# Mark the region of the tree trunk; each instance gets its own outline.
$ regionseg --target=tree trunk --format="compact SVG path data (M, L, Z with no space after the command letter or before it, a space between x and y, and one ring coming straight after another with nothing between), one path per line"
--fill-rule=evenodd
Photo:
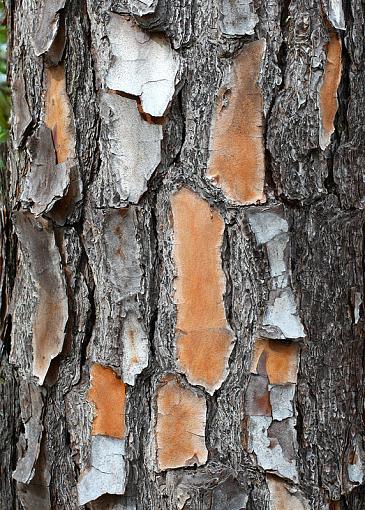
M13 97L8 177L1 221L1 317L2 357L0 387L1 509L179 510L337 510L365 508L363 325L365 106L364 3L359 0L290 0L173 0L8 0L9 73Z

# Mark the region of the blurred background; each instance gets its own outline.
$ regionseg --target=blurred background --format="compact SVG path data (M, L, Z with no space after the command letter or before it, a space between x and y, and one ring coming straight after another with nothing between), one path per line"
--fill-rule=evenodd
M5 195L6 193L6 159L8 130L9 128L8 124L10 112L10 93L7 81L7 37L6 14L5 6L3 0L0 0L0 189L1 193L0 200L2 206L6 201Z
M8 133L8 121L10 110L9 88L7 82L7 38L6 19L4 1L0 1L0 143L2 144L6 141Z

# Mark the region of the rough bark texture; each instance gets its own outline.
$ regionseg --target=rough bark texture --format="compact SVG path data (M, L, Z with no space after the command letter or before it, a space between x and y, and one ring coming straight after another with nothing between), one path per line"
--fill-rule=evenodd
M364 388L364 227L365 105L364 2L333 0L71 0L8 1L10 76L13 97L8 178L3 179L0 250L1 340L0 397L0 509L175 510L360 510L365 507Z

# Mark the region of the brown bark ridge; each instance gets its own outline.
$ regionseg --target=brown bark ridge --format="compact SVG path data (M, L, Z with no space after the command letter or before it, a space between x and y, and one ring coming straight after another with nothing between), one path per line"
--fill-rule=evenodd
M362 510L365 504L364 401L364 230L365 102L364 4L359 0L345 1L182 0L26 0L7 3L9 31L9 75L13 100L7 173L2 178L0 265L1 364L0 369L0 510L33 510Z

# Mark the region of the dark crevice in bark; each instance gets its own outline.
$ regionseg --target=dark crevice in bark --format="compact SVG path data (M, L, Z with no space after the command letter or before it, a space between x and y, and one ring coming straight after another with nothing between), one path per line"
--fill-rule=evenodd
M78 269L85 279L88 290L88 299L90 306L90 311L86 320L86 326L85 337L82 343L80 357L80 367L82 369L86 362L87 356L87 348L92 336L95 324L96 324L96 307L94 295L95 289L95 284L92 271L83 242L82 237L83 223L84 219L82 218L78 224L77 229L79 234L80 244L82 252L80 258Z
M305 397L301 393L301 391L297 383L295 394L294 401L293 401L296 413L296 423L295 428L297 432L298 452L298 468L300 483L303 487L307 489L309 494L310 481L306 477L306 470L304 469L306 462L306 452L308 445L304 436L305 432L304 424L304 420L301 399ZM299 355L299 360L298 379L301 371L302 357L302 348ZM319 478L319 471L317 466L317 475ZM316 464L318 467L318 454Z
M183 85L177 94L176 97L179 115L181 116L181 121L180 125L181 129L181 137L179 141L179 147L175 155L170 164L170 168L178 167L180 165L181 161L180 157L186 140L186 119L184 113L183 89L183 88Z
M1 341L0 350L0 363L1 363L3 356L7 356L10 354L11 346L11 335L12 323L12 319L11 314L7 315L5 319L3 319L4 323L3 324Z
M280 21L282 40L277 56L277 64L281 71L281 82L272 98L271 102L269 106L264 125L263 136L265 151L265 180L266 184L274 193L276 199L284 201L285 197L279 194L277 188L273 174L272 167L272 158L270 150L268 148L268 135L270 127L269 125L272 113L276 100L285 86L285 78L287 63L287 22L291 0L283 0Z
M182 121L181 128L182 126L181 141L180 148L176 156L175 155L174 163L176 163L180 161L180 157L182 149L184 146L186 138L186 117L184 113L183 91L184 84L182 84L177 96L179 111L181 115Z
M83 43L86 43L84 49L77 49L80 53L75 57L75 49L70 42L70 34L66 40L64 64L65 66L66 90L71 104L75 122L75 137L76 155L80 171L80 175L83 185L82 208L79 223L82 227L84 220L83 214L87 200L87 193L90 186L94 181L96 172L100 166L100 149L98 141L100 134L100 116L97 109L93 120L92 131L89 127L89 133L84 132L85 127L80 128L78 116L80 108L78 102L82 103L83 98L82 93L86 89L82 89L78 82L82 80L88 80L90 75L92 79L92 88L95 99L97 89L93 55L91 31L91 24L87 7L87 0L78 0L70 3L68 16L78 17L83 33ZM84 146L85 137L91 145L90 137L94 141L92 151L92 156L89 154L88 168L85 168L80 151ZM75 59L82 69L73 69L72 65L75 65ZM92 111L86 113L84 118L88 119ZM75 73L77 77L77 81L75 83ZM69 18L67 23L71 24ZM71 64L68 63L70 58Z
M19 401L19 397L18 384L15 370L13 371L16 384L14 391L13 398L14 406L16 410L13 415L14 423L14 427L12 432L11 443L13 445L11 448L11 459L10 470L11 476L14 470L15 471L18 460L18 455L17 446L21 432L21 415ZM13 478L11 481L11 490L13 499L13 503L16 509L20 503L17 495L16 488L16 482Z
M17 510L21 507L16 491L16 482L12 477L18 458L17 446L22 426L19 401L19 390L16 367L9 363L9 358L11 346L12 317L9 312L8 306L11 298L17 269L16 265L17 241L13 233L11 213L11 198L9 193L10 177L8 162L8 152L10 144L2 143L0 147L0 158L3 162L0 179L1 213L2 217L0 225L2 241L4 245L4 250L2 254L2 266L0 270L3 274L3 282L1 290L0 343L0 472L0 508ZM6 3L6 21L8 32L7 51L10 56L14 45L14 2L9 0ZM7 77L10 82L10 66L7 70Z
M334 178L333 165L334 167L334 152L335 154L334 144L336 143L334 139L335 135L333 133L330 147L328 149L328 155L326 159L327 169L327 176L323 182L325 188L330 196L332 194L338 196L337 191L337 187Z
M281 33L282 39L279 50L277 54L277 62L279 67L281 71L282 79L281 83L278 88L278 92L284 89L285 85L285 79L287 64L287 56L288 48L287 44L288 30L288 26L289 8L292 0L283 0L281 10L280 23Z
M85 279L88 289L88 298L90 306L90 310L87 318L86 319L86 325L85 336L81 346L80 359L80 365L81 371L86 364L87 356L87 348L92 337L93 332L96 322L96 307L94 295L95 289L95 284L92 272L88 260L88 258L83 245L82 246L83 252L81 258L84 269L83 274L86 276Z
M281 29L283 34L285 34L287 29L286 26L289 14L289 8L292 0L282 0L280 23Z
M365 507L365 488L363 485L353 489L349 495L345 495L341 497L340 504L340 510L363 510Z
M152 197L151 209L150 236L151 240L154 245L154 263L152 268L151 281L152 288L151 291L151 312L148 336L149 336L149 348L151 356L149 357L149 361L155 357L154 339L158 317L158 305L161 281L160 280L160 270L163 263L159 248L157 231L156 204L156 193Z
M268 188L273 191L276 198L278 199L278 195L276 189L276 185L273 177L272 166L272 159L270 151L266 148L267 146L267 130L268 120L271 113L272 108L274 101L273 101L268 113L267 120L265 127L264 137L265 143L265 183Z
M365 220L362 229L362 265L363 283L361 291L362 298L362 302L360 303L359 312L359 325L363 326L364 322L365 314L365 305L364 301L365 293ZM363 392L361 396L362 398L362 407L364 410L365 396L364 390L365 386L365 349L363 343L362 355L362 360ZM362 420L362 424L365 431L365 413L363 413L361 418ZM362 331L360 338L364 344L365 339ZM354 334L356 335L357 331L354 327Z
M1 402L0 407L1 411L0 430L0 464L1 468L0 487L0 508L5 510L10 509L17 509L21 507L16 493L16 482L12 477L12 473L15 469L18 458L17 445L22 429L22 423L20 417L19 394L16 370L9 362L7 354L1 359L0 372L0 392Z
M10 351L12 319L8 309L11 298L15 280L17 268L16 263L16 257L18 245L16 237L12 234L12 222L7 210L5 208L5 225L3 225L3 235L5 239L5 260L3 260L3 266L6 267L6 273L4 277L1 299L1 313L0 340L5 344L5 350Z
M297 199L289 198L282 193L281 193L277 195L277 199L284 205L292 209L301 210L303 206L301 200ZM322 200L322 197L318 197L312 200L313 204Z
M326 159L327 167L327 172L328 170L327 176L324 180L323 182L328 194L337 194L337 187L334 178L333 168L334 162L333 156L334 154L332 149L329 149L331 152L330 156Z
M82 372L87 360L87 349L93 334L96 321L96 305L94 296L95 284L93 274L83 240L83 232L85 220L85 210L87 206L90 190L100 166L100 149L97 141L100 135L100 118L97 109L93 118L92 129L87 135L84 130L84 126L80 126L77 117L80 107L78 103L82 98L78 85L74 82L75 74L74 65L82 65L81 69L77 69L77 73L85 76L79 76L79 80L91 78L92 89L96 98L96 76L93 59L88 57L93 54L92 48L91 27L86 0L82 0L69 4L67 13L68 17L76 15L79 19L80 29L83 33L84 49L76 50L71 44L69 35L66 41L65 56L65 62L66 90L71 103L75 121L75 131L76 155L81 179L83 183L82 202L78 221L70 226L74 226L79 238L81 250L79 261L76 267L76 275L83 275L88 291L88 300L90 308L85 319L86 326L84 339L81 344L80 357L80 371ZM88 153L88 160L82 160L79 147L85 147L85 136L90 143L90 136L94 141L92 154ZM69 65L68 57L70 57L71 65ZM75 55L75 51L81 52Z

